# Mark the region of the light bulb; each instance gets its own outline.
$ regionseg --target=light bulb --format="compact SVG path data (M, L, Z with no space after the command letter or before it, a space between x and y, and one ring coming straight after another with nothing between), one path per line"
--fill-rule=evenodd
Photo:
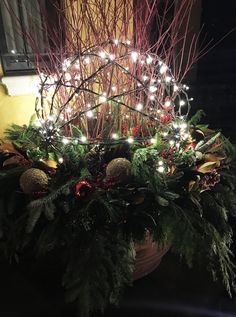
M86 112L86 116L89 118L92 118L93 116L93 112L90 110Z
M132 144L134 141L133 137L129 137L127 140L128 143Z
M88 57L87 56L84 60L84 61L86 64L90 64L90 58Z
M178 91L179 89L179 88L175 83L173 88L174 92Z
M166 100L164 105L166 106L164 107L170 107L171 105L171 101L170 100Z
M115 39L114 42L115 45L118 45L119 43L118 39Z
M62 159L64 158L59 158L58 161L61 165L62 164L64 160Z
M154 86L150 86L149 89L150 92L152 93L157 91L157 87Z
M116 86L112 86L111 89L112 91L116 91L117 87L116 89Z
M143 79L144 81L148 80L149 77L145 75L144 74Z
M158 172L163 173L165 170L164 166L160 166L157 168Z
M120 136L116 133L113 133L112 136L113 139L117 140L119 137Z
M156 139L155 138L151 138L150 141L153 145L154 144L156 143Z
M179 105L181 106L185 105L185 101L184 100L180 100Z
M80 139L81 142L86 142L87 140L86 136L81 136Z
M134 62L136 62L138 58L138 52L134 51L131 53L131 58L132 58Z
M102 50L99 54L100 57L104 59L106 58L106 53L103 51Z
M143 105L140 103L138 103L135 108L137 109L135 110L141 111L143 109Z
M171 81L171 77L170 76L166 76L165 79L165 80L167 83Z
M151 64L153 60L153 58L149 55L146 59L146 63L149 64Z
M164 74L167 70L168 69L167 65L163 64L162 64L160 68L160 74Z
M99 102L102 103L106 102L107 101L107 97L104 95L103 95L99 97Z
M66 138L63 138L62 141L63 144L65 145L69 144L70 141Z
M131 43L130 39L129 41L128 39L126 42L127 45L130 45Z

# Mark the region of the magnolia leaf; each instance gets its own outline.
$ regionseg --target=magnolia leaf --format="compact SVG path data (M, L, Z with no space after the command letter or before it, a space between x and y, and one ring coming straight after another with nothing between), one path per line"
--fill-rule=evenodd
M48 167L56 169L58 165L58 163L56 161L52 160L48 159L50 160L41 160L40 162L47 166Z
M16 154L20 156L22 155L15 149L15 147L10 143L4 143L0 145L0 151L7 153Z
M221 161L226 158L222 157L221 157L214 154L208 153L204 155L204 158L206 162L212 162L216 163L216 166L219 167L220 165L220 161Z
M11 158L5 160L3 164L3 168L4 167L11 165L21 165L22 159L22 157L18 155L17 155L10 157Z
M217 166L216 162L206 162L202 164L197 167L197 171L201 173L205 173L203 174L211 172L216 166L217 168Z

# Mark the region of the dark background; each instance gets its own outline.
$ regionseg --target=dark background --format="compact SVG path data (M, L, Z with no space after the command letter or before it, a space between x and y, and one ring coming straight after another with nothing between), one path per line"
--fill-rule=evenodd
M170 317L174 316L229 317L236 317L236 299L229 299L221 284L212 282L209 275L202 269L188 269L180 259L167 253L158 269L147 277L135 282L133 287L128 289L124 295L119 309L111 308L106 311L105 316L137 316L150 316ZM194 97L194 102L192 103L193 111L202 108L207 113L206 122L210 123L212 127L219 128L236 143L236 31L229 35L197 63L197 77L191 85L190 95ZM40 272L35 264L34 269L15 265L9 267L6 263L2 263L0 273L0 317L74 317L73 307L64 306L63 295L57 270L54 266L46 266L44 270ZM221 39L236 26L236 0L202 0L202 21L205 26L204 31L207 36L207 40L213 38L215 42Z
M229 32L236 28L236 0L202 0L202 22L204 29L202 39L206 35L206 42L212 39L214 44L220 41L213 49L198 61L197 68L197 78L192 87L192 92L194 96L193 109L196 110L201 108L206 112L207 116L206 121L210 123L212 127L219 128L236 143L236 55L236 30L225 37Z

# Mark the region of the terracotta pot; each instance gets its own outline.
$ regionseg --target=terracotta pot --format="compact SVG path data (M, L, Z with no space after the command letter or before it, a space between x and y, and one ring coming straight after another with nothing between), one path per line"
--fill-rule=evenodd
M143 244L137 245L135 247L136 252L135 265L135 269L134 273L133 278L134 281L139 279L147 275L156 269L160 263L162 259L162 258L169 249L168 247L162 248L158 248L154 242L153 241L152 237L148 232L145 238L145 240Z

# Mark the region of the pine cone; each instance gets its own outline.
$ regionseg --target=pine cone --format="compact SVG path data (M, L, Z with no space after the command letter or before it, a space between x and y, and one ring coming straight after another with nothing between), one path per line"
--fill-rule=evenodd
M98 146L97 146L93 148L85 155L85 159L87 166L87 167L90 173L95 176L101 174L99 173L104 173L104 164L105 166L104 157L104 150L102 147Z

